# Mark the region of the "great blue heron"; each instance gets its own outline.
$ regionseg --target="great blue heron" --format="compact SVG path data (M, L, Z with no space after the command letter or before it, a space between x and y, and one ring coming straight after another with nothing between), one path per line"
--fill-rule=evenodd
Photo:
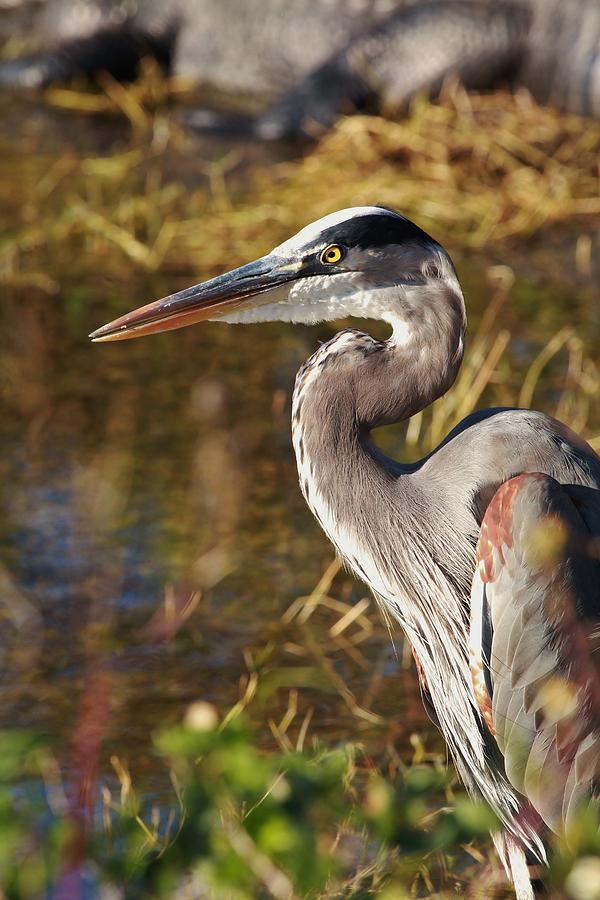
M372 428L408 419L444 393L454 381L462 359L466 317L462 292L450 256L435 240L403 216L383 207L357 207L334 213L315 222L259 260L131 312L91 334L94 341L121 340L211 319L240 324L276 320L310 323L350 316L384 320L393 328L385 342L355 330L344 330L320 347L298 371L293 397L292 430L301 488L309 507L345 561L400 623L412 645L425 696L451 750L461 776L471 793L484 798L496 811L502 824L493 838L519 898L533 898L526 860L545 860L543 830L564 831L583 804L594 803L600 790L600 653L600 459L574 432L545 414L517 409L489 409L469 415L427 458L404 466L389 458L371 440Z

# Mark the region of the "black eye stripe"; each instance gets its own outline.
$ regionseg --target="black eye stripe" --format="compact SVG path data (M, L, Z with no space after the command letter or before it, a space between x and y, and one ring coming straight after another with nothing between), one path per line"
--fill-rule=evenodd
M351 249L355 248L366 249L410 242L432 242L432 238L415 224L399 215L383 213L355 217L325 230L319 236L319 242L324 242L326 246L330 244Z

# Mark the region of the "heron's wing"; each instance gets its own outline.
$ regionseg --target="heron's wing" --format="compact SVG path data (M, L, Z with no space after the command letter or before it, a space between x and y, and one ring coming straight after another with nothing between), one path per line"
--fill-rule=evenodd
M515 477L501 486L488 506L481 528L471 600L471 637L473 685L482 714L504 757L507 777L516 789L526 796L548 826L558 832L567 824L578 807L600 792L600 490L560 484L547 475L528 474Z

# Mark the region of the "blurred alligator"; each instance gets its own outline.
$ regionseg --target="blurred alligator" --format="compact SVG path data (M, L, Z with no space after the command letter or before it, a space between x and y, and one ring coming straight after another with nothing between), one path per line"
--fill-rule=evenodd
M469 89L487 89L501 84L527 88L539 102L600 119L600 0L296 0L59 0L0 0L1 33L24 31L41 45L35 54L0 65L0 85L41 87L82 74L91 77L105 70L122 81L134 77L141 57L154 56L166 71L230 93L264 97L267 110L246 125L264 139L292 138L326 129L344 112L377 109L397 115L419 91L435 96L448 76L455 76ZM209 128L215 121L199 110L190 124Z

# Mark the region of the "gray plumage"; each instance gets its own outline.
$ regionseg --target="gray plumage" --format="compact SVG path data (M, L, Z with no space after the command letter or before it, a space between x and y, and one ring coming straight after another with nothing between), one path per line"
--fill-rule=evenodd
M544 861L543 826L562 831L580 804L596 798L600 691L595 685L600 607L600 564L591 539L600 537L600 458L567 427L542 413L516 409L483 410L468 417L425 459L404 465L385 456L370 437L373 428L406 419L423 409L452 386L462 359L466 318L462 294L453 265L442 247L415 225L389 209L362 207L334 213L306 228L256 262L130 313L92 334L94 341L124 339L212 318L230 322L281 320L309 323L348 315L385 320L393 329L389 339L381 342L362 332L347 329L319 348L298 372L292 403L292 434L302 492L320 524L350 568L369 585L381 605L401 624L415 652L429 700L467 788L495 808L503 825L494 838L520 899L533 897L525 863L526 854ZM547 519L561 538L544 558L533 545L536 522L547 533ZM563 709L552 699L552 687L568 699Z
M561 483L542 474L516 477L499 490L486 513L479 546L480 565L474 577L470 608L480 607L489 627L480 651L489 673L488 691L493 728L509 780L530 802L546 826L557 833L573 825L583 803L597 802L600 771L600 670L598 619L600 603L600 556L595 545L600 535L600 505L597 491L574 483Z

